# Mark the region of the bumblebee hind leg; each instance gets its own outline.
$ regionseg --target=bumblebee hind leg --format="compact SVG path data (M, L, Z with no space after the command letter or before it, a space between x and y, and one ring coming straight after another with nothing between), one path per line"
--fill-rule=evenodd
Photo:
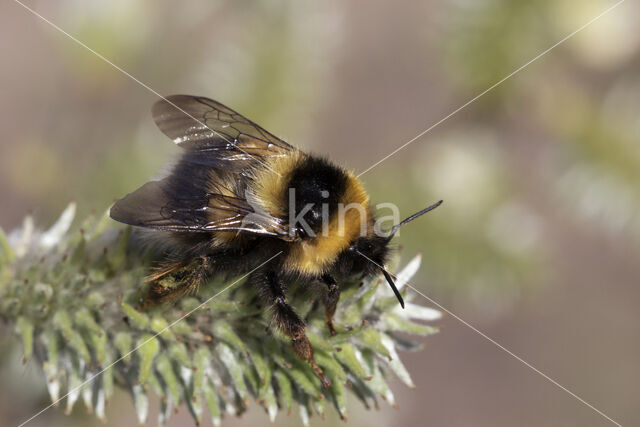
M190 294L196 291L200 285L206 281L210 264L209 258L205 256L201 256L196 258L185 260L178 260L164 265L160 267L153 273L146 278L149 283L146 295L138 309L144 309L168 302L174 301L185 295Z
M266 304L270 304L273 310L273 318L278 329L283 333L291 338L292 346L295 353L302 359L308 362L325 387L330 386L330 382L324 375L322 370L315 361L313 349L306 335L306 324L295 312L287 302L283 287L275 272L271 271L264 274L260 274L257 283L261 297Z
M327 286L327 292L322 299L323 304L325 309L326 323L332 336L337 335L334 326L333 319L340 296L340 289L335 279L330 275L326 274L321 277L321 281Z

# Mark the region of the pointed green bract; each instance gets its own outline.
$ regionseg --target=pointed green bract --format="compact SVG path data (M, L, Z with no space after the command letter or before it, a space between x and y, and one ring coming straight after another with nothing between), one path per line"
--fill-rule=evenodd
M292 385L290 380L285 373L281 370L277 370L274 375L280 392L281 404L287 411L289 414L292 410L293 402L294 401L292 389Z
M203 392L212 420L212 424L217 427L221 425L221 413L218 398L215 391L213 386L207 381L203 385Z
M124 302L121 305L125 315L127 316L128 320L132 325L138 329L143 330L147 328L150 322L149 317L143 313L138 311L130 305Z
M128 363L131 359L131 355L133 339L131 334L127 332L122 331L116 333L113 339L113 343L120 353L121 359L124 363Z
M383 344L381 334L376 330L372 328L365 328L360 336L360 340L365 346L379 354L389 358L391 357L387 347Z
M249 393L245 382L243 369L238 356L232 351L230 347L223 343L219 343L216 347L216 350L222 362L226 367L229 375L230 375L232 382L237 394L245 405L249 400Z
M136 353L139 359L139 370L137 383L144 384L148 379L151 373L152 365L154 359L158 353L161 345L155 336L146 335L141 337L138 343Z
M80 333L73 326L70 317L66 311L58 311L53 317L53 322L55 326L73 349L79 358L80 357L87 364L91 362L91 355L87 346L86 342Z
M24 361L28 360L31 356L33 349L33 333L34 327L31 321L24 317L19 317L16 322L16 327L22 338L24 349Z
M341 364L334 357L333 353L329 353L322 351L315 351L315 359L319 366L323 368L327 372L331 372L333 376L343 382L347 380L346 374Z
M160 374L168 388L169 394L175 403L180 401L180 388L177 377L174 372L171 360L165 355L161 354L157 359L156 368Z

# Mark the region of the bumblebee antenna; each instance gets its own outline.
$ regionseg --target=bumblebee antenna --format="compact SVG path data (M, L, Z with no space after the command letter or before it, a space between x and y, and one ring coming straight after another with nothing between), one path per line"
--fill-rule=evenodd
M403 298L396 286L394 281L390 273L383 267L377 263L372 260L361 252L355 248L355 252L378 267L384 276L403 309L405 306Z
M403 220L399 223L393 226L389 234L389 241L393 237L400 227L406 224L428 212L440 206L444 202L441 200L416 213Z
M380 269L387 281L393 291L399 302L403 310L405 306L403 298L396 286L391 276L384 268L380 267Z

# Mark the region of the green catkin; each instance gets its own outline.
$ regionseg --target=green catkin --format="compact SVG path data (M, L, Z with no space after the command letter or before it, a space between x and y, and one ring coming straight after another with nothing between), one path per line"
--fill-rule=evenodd
M406 295L407 310L398 310L396 300L376 277L359 288L358 283L345 284L335 317L337 335L332 337L326 328L323 310L306 297L294 292L289 296L291 303L301 314L306 313L307 335L314 348L316 361L333 385L325 390L309 365L295 356L289 340L271 329L268 309L257 305L255 291L242 280L225 292L201 304L227 285L218 278L200 287L200 293L184 297L180 301L144 311L139 310L149 266L149 255L134 245L130 228L114 224L106 215L89 217L78 229L69 228L75 209L72 205L49 231L41 234L28 219L16 235L23 236L19 251L0 229L0 318L20 339L24 358L35 358L43 367L46 386L52 401L71 391L65 405L68 412L80 398L102 420L110 414L108 404L118 387L130 391L140 424L148 421L150 415L163 425L179 406L186 402L189 412L198 424L207 408L214 426L220 426L225 414L242 414L254 400L273 424L279 411L299 413L304 425L312 414L324 415L333 409L346 421L348 401L346 394L351 393L367 407L378 396L395 404L385 373L392 370L406 385L413 386L413 381L400 359L393 334L418 335L429 335L437 331L434 327L415 322L412 318L410 295ZM406 282L415 271L420 260L415 258L404 272L397 273ZM150 394L160 396L160 410L158 414L150 414ZM72 389L107 368L86 386ZM173 323L191 311L190 316Z

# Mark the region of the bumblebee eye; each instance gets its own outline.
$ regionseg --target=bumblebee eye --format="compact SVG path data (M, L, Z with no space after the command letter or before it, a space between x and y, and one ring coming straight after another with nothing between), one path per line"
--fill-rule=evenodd
M305 227L296 227L296 234L300 237L304 239L305 238L309 236L304 228Z

